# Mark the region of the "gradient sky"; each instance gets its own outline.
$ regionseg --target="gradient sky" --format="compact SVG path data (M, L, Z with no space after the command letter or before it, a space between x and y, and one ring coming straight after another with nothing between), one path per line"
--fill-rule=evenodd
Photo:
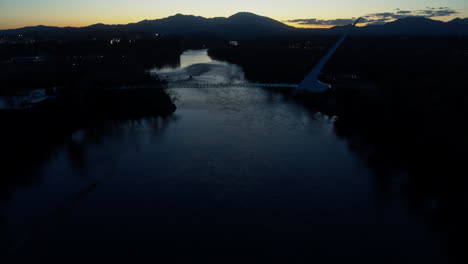
M447 20L457 17L468 17L468 0L462 0L363 0L273 0L79 0L0 0L0 29L14 28L35 25L66 26L83 26L97 23L116 24L123 24L140 21L144 19L153 19L166 17L177 13L198 15L208 17L229 16L240 11L245 11L267 16L282 21L298 19L317 19L321 20L338 19L344 19L382 12L394 12L398 8L402 10L420 10L430 8L448 7L460 13L447 17L436 17L436 19Z

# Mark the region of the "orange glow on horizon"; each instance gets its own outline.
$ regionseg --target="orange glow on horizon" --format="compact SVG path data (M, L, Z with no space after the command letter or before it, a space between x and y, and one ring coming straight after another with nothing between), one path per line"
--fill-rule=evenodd
M207 0L176 0L172 1L156 0L43 0L0 0L0 29L8 29L39 25L64 27L68 26L79 27L100 23L107 24L122 24L135 23L147 19L160 19L180 13L206 17L228 17L238 12L249 12L272 18L278 21L296 20L300 18L321 20L327 23L334 23L333 20L347 19L374 14L396 13L397 7L406 12L414 12L424 14L421 10L428 6L425 10L432 14L437 10L447 11L447 17L433 18L445 21L458 17L468 17L468 4L462 0L454 0L454 4L449 7L439 7L435 0L426 0L434 3L421 5L401 0L384 1L366 0L355 1L347 0L320 1L316 0L293 0L286 3L281 0L241 0L233 1L221 0L217 1ZM329 28L335 25L306 25L286 22L290 26L302 28Z
M283 23L288 25L291 26L298 28L323 28L325 29L334 27L334 25L304 25L299 23L289 22L283 22Z
M94 20L92 19L88 19L81 21L70 22L63 19L44 19L39 23L35 21L24 21L20 24L6 23L2 23L0 29L10 29L42 25L46 26L65 27L84 27L95 24L101 23L110 25L123 24L136 23L146 19L150 20L157 19L165 18L166 17L156 18L138 18L126 19L122 17L117 19L115 18L103 20L103 18ZM298 28L331 28L335 25L304 25L297 23L285 22L278 20L287 25Z
M123 24L136 23L146 19L150 20L166 18L168 16L156 17L133 16L129 17L125 16L110 16L106 17L90 16L82 20L78 21L74 21L67 17L43 17L32 19L23 20L21 23L15 23L12 21L0 19L0 30L42 25L46 26L67 27L84 27L95 24L101 23L110 25ZM291 22L285 22L285 20L273 18L287 25L297 28L326 29L337 26L335 25L307 25ZM435 17L430 19L445 21L446 22L454 18L451 17ZM360 23L356 26L360 27L367 26L369 23ZM395 21L393 19L387 22Z

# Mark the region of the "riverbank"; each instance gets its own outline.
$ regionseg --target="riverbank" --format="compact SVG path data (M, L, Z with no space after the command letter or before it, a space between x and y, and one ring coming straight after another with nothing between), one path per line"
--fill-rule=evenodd
M3 101L3 108L7 109L0 110L0 119L2 126L0 137L4 154L21 149L28 150L28 146L34 147L42 144L47 147L47 142L59 141L77 129L85 127L93 123L108 120L136 119L152 116L169 116L176 108L172 99L165 89L137 89L131 87L164 87L165 82L150 74L148 70L158 66L180 63L181 46L180 39L147 37L138 40L123 38L118 41L111 39L72 39L60 41L44 40L26 44L0 44L0 80L2 84L0 96L14 99ZM34 90L41 90L40 101L33 99ZM34 60L19 60L15 58L33 55ZM118 89L125 86L129 89Z
M172 114L177 109L167 90L155 88L131 88L127 89L101 90L94 92L64 95L48 99L24 109L8 109L0 110L0 118L2 125L0 132L0 138L2 146L2 153L17 160L22 160L25 153L34 152L42 148L48 148L55 143L59 143L72 134L76 130L111 120L129 120L155 116L164 118Z
M383 188L392 188L392 183L381 182L381 177L361 161L353 150L347 147L347 141L335 136L333 118L311 111L294 100L287 100L281 95L268 90L247 88L199 89L177 89L179 96L177 114L165 119L145 119L133 122L116 122L106 127L81 130L73 135L66 147L58 148L32 172L25 174L30 177L29 186L10 184L11 198L5 202L5 226L11 231L22 227L14 224L36 222L44 212L46 220L57 205L63 209L63 203L97 181L97 186L74 206L68 209L58 221L44 221L43 230L46 235L31 237L17 253L27 258L55 259L77 254L86 259L93 258L120 259L130 256L150 257L155 248L162 249L159 258L170 258L183 251L188 253L178 259L214 257L231 254L235 257L251 256L255 259L292 259L296 256L306 259L336 259L362 256L362 263L377 263L383 254L393 256L404 262L415 259L423 259L426 263L446 257L444 248L438 247L446 240L438 240L420 218L414 216L394 188L388 196ZM215 247L217 254L209 255ZM22 207L25 203L35 208Z

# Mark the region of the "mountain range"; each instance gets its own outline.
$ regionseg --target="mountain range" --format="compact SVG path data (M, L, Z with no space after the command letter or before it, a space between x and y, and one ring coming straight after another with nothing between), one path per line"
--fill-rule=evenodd
M177 14L166 18L153 20L144 20L137 23L132 23L124 25L116 25L96 24L84 27L60 27L38 26L27 27L7 30L0 30L0 35L13 35L22 34L26 35L57 36L73 36L82 34L104 34L129 33L133 32L157 34L180 35L207 34L234 37L250 37L262 35L274 35L294 33L335 34L339 34L349 26L339 26L327 29L308 29L291 27L283 23L267 17L261 16L252 13L242 12L226 18L225 17L207 18L198 16ZM363 27L358 27L353 34L410 35L468 35L468 18L463 19L457 18L448 22L444 22L423 17L407 17L380 25L370 25Z

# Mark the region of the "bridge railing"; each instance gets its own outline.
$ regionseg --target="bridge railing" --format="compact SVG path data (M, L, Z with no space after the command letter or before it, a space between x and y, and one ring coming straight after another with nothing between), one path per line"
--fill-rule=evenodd
M296 88L298 84L271 83L265 84L267 83L222 83L218 84L200 83L170 83L165 86L170 89L181 88L237 88L291 88Z

